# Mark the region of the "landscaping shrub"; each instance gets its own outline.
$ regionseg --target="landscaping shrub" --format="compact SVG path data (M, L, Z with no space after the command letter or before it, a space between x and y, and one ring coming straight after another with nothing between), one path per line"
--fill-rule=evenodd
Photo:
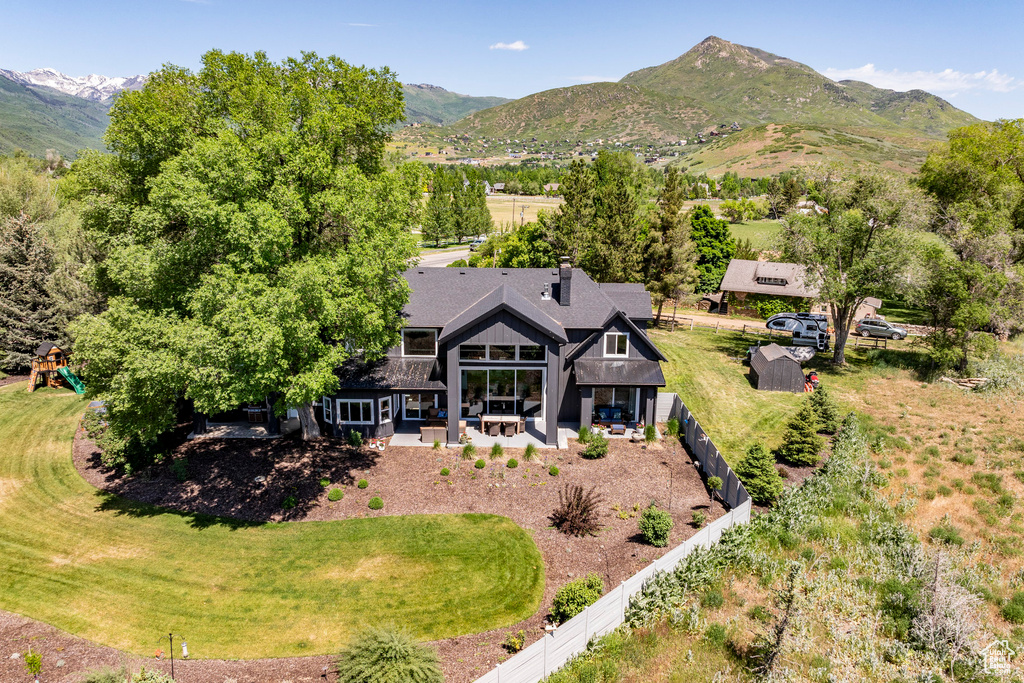
M159 671L147 670L143 666L140 671L132 675L130 683L176 683L169 675Z
M515 458L510 458L505 466L510 469L513 469L518 467L518 462Z
M714 494L722 489L724 482L720 477L712 476L707 478L707 486L711 493L711 500L714 501Z
M589 443L594 433L590 426L582 425L578 432L578 442L585 445L585 444Z
M645 426L644 432L644 436L645 442L649 443L654 442L657 438L657 431L653 423Z
M595 487L586 493L582 486L566 484L563 490L559 491L559 505L553 512L551 518L555 527L567 535L582 536L595 534L599 528L597 509L603 499L595 493Z
M762 505L770 505L775 502L784 490L783 480L776 468L774 458L768 449L760 442L756 442L748 448L745 455L735 467L734 472L743 484L755 504Z
M833 434L838 430L841 419L840 411L838 405L825 384L820 384L810 395L809 399L818 421L820 430L825 433Z
M295 508L298 501L296 495L287 495L283 500L281 504L282 509L286 510Z
M1020 624L1024 623L1024 592L1019 591L1014 593L1010 600L1005 603L1001 610L1001 614L1005 620L1013 624Z
M42 670L42 654L32 652L30 647L29 652L24 657L24 665L27 673L31 676L38 676Z
M494 443L491 448L490 455L490 459L495 459L503 455L503 449L500 443Z
M450 475L450 469L446 467L441 469L440 474L442 477L446 477Z
M670 513L657 509L653 504L641 513L638 524L640 532L647 543L656 547L664 547L668 545L669 536L674 524Z
M349 434L348 440L350 444L354 447L358 448L363 445L363 437L360 432L355 430L351 430Z
M929 538L937 542L946 544L959 546L963 545L964 541L957 528L949 524L944 524L933 527L929 532Z
M503 644L504 649L511 654L514 654L522 650L525 644L525 634L524 630L519 630L518 633L509 632Z
M558 467L554 465L552 465L549 469L549 475L552 476L558 476L559 472L560 471Z
M537 448L533 443L529 443L526 447L523 454L524 460L528 462L533 460L536 458Z
M608 451L608 440L604 435L599 433L591 435L586 449L582 452L581 456L586 459L598 459L606 456Z
M468 443L463 446L461 454L462 459L472 459L476 454L476 448L472 443Z
M185 482L188 478L188 463L187 458L183 457L181 458L173 459L170 466L171 471L173 475L178 482Z
M84 673L79 683L125 683L127 676L125 669L114 669L106 667L106 668L92 670Z
M479 459L474 463L474 467L477 469L483 469L486 467L486 463L483 459Z
M368 486L368 481L365 479L360 479L357 484L358 489L366 489Z
M679 435L679 421L675 418L669 418L666 424L666 433L668 436L675 437Z
M404 632L381 629L370 629L356 636L351 643L341 651L335 661L335 671L338 683L365 683L369 681L378 681L382 683L444 683L436 649L420 644Z
M809 401L805 401L787 427L779 453L782 460L797 466L817 465L820 459L820 453L824 446L824 439L818 435L819 426L814 410Z
M437 451L441 449L441 444L440 440L436 439L435 439L433 443L433 450Z
M554 598L552 608L552 616L557 623L563 623L580 613L588 606L600 599L604 588L602 579L597 573L590 573L585 577L581 577L565 584L558 589Z
M703 527L707 520L707 516L704 512L699 510L692 511L692 521L694 526L699 529Z
M378 496L374 496L376 497L371 498L368 504L369 509L374 510L378 510L382 509L384 505L383 500Z
M341 500L344 496L344 492L339 488L334 488L329 491L328 496L328 500L334 502Z
M322 488L326 488L330 486L330 480L326 478L321 478L319 482Z

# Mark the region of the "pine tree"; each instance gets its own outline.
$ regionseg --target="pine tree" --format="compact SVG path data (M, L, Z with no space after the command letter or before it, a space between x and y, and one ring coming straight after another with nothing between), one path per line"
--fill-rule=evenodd
M686 195L686 188L677 169L671 167L666 178L666 183L658 198L658 212L650 219L650 229L643 267L645 284L657 308L657 318L660 322L662 309L666 300L690 292L696 279L695 256L688 225L685 220L682 211Z
M431 180L431 193L426 205L422 227L422 234L424 241L434 242L435 246L440 246L441 240L446 239L452 234L453 226L453 204L452 193L453 189L452 180L448 173L441 167L436 167Z
M714 292L718 290L726 269L736 250L736 246L726 221L715 218L710 208L704 203L694 208L690 216L691 235L697 254L697 269L699 273L698 292Z
M814 409L809 401L805 401L788 426L783 438L783 444L779 450L780 457L785 462L798 466L817 465L820 460L820 453L824 446L824 439L818 435L819 425Z
M838 429L841 421L839 408L834 398L828 390L825 384L820 384L810 396L810 401L819 422L820 430L825 433L830 434L834 434Z
M755 503L759 505L770 505L783 493L783 481L775 467L775 461L770 451L761 443L757 442L753 444L747 449L746 454L736 467L734 471Z
M56 321L56 307L48 292L47 286L53 265L54 254L39 225L23 213L20 217L5 219L0 226L0 367L7 371L23 372L29 370L34 351L43 340L61 344Z

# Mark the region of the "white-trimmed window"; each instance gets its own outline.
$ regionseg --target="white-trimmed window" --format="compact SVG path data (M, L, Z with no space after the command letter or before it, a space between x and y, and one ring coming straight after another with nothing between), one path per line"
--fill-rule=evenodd
M332 401L326 396L324 396L322 404L323 408L323 412L324 420L327 424L332 424L333 420Z
M391 422L392 418L391 405L391 396L379 398L378 402L380 421L379 419L380 424Z
M436 357L437 353L437 329L406 328L402 330L402 355L414 357Z
M629 353L629 334L620 332L607 332L604 337L604 357L628 357Z
M372 400L338 400L336 403L337 424L373 424L373 419Z

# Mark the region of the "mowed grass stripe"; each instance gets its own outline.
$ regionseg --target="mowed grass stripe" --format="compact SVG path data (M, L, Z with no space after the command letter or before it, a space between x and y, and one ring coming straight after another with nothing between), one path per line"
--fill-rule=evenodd
M247 524L223 519L182 514L121 499L95 490L78 475L71 461L71 440L85 402L45 389L29 395L19 383L0 390L0 483L0 519L0 607L46 622L99 643L142 654L152 654L160 634L172 631L185 635L195 656L217 658L271 657L332 652L365 626L390 622L404 626L421 639L437 639L508 626L534 613L544 589L543 561L530 535L506 518L488 515L437 515L276 524Z

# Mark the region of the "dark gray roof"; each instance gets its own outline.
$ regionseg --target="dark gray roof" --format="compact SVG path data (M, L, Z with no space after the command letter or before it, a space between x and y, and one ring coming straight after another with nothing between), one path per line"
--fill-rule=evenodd
M403 312L410 327L444 328L488 293L503 285L511 289L565 329L598 329L619 307L603 289L581 270L575 267L572 271L571 305L565 306L559 305L560 290L558 268L478 268L414 267L403 273L411 288L410 298ZM546 300L541 298L546 286L552 297ZM650 319L649 299L643 319ZM630 293L631 298L639 298L635 293Z
M624 359L616 360L581 358L574 362L577 384L583 386L601 385L616 386L626 385L631 386L665 386L666 382L658 361L643 359Z
M501 284L457 316L444 327L439 337L439 342L444 342L471 326L483 318L501 310L509 311L561 343L568 341L564 331L559 324L516 291L505 284Z
M56 348L60 350L57 346L49 342L43 342L35 351L36 356L44 357L49 354L51 350Z
M785 359L799 364L799 361L785 348L772 342L771 344L758 348L752 357L752 365L755 359L762 359L765 361L775 361L781 359Z
M366 362L353 358L334 370L342 389L391 389L407 391L423 390L428 391L445 390L445 384L440 380L441 374L439 365L435 359L415 359L391 357L386 357L376 361Z
M637 283L600 283L599 287L616 305L622 311L630 318L634 320L653 320L652 302L650 293L645 289L643 284Z

